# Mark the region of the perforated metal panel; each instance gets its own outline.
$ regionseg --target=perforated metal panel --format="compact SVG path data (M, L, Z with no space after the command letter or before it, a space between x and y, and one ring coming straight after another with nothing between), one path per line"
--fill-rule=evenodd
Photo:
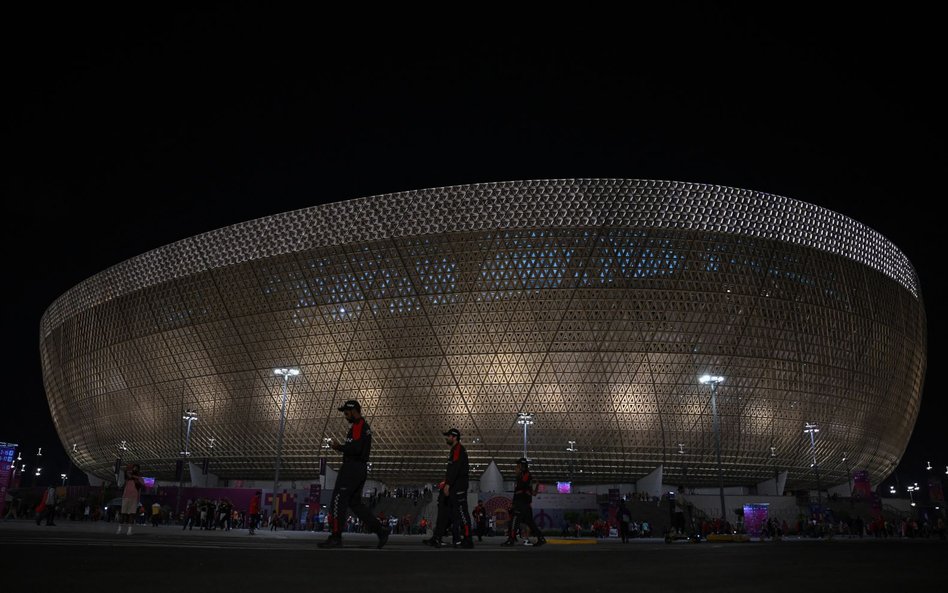
M906 257L880 234L842 215L787 198L716 186L636 180L564 180L502 183L425 190L346 201L254 220L168 245L110 268L68 291L49 308L41 322L41 351L46 389L57 430L78 466L100 475L109 474L121 440L149 472L168 477L184 444L183 409L198 410L190 447L196 458L211 457L212 472L230 478L270 478L275 464L281 382L271 369L290 365L302 370L291 382L281 475L300 478L316 475L323 437L343 435L346 427L335 407L350 397L359 399L375 430L372 475L388 481L431 480L443 473L441 430L460 427L477 470L494 458L505 471L523 450L517 412L535 412L528 451L541 478L600 483L634 480L663 463L667 483L716 484L709 392L696 378L708 372L725 376L718 394L726 482L747 485L787 468L792 486L813 480L805 422L818 422L817 456L824 479L843 481L846 468L866 468L877 481L896 466L914 426L925 369L925 315L916 276Z

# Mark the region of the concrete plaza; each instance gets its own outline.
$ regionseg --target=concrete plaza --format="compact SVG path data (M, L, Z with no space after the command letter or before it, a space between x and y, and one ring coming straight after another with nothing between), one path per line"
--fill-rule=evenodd
M635 540L626 546L615 540L598 540L585 545L550 545L540 548L498 546L503 538L487 538L473 550L432 549L420 544L421 536L393 535L384 550L375 550L376 536L354 534L345 536L346 549L321 551L315 544L326 537L326 533L260 530L252 537L245 531L184 531L177 526L135 526L132 536L115 534L116 524L60 521L52 528L21 520L0 523L0 562L7 591L30 591L55 587L73 592L109 590L131 582L135 591L227 591L265 588L272 591L304 591L333 586L355 586L370 591L416 591L440 587L463 591L509 590L514 587L585 591L833 591L837 590L892 591L918 586L948 591L948 566L944 563L948 545L941 540L803 539L738 544L690 543L665 544L661 539Z

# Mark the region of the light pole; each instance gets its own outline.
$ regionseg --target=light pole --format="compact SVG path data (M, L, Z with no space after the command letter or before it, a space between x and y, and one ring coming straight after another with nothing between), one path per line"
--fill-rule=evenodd
M910 503L912 507L916 507L916 503L914 499L914 493L919 490L916 482L914 485L907 486L907 490L910 495L911 503Z
M534 413L519 412L518 415L517 423L523 425L523 457L527 459L527 454L528 426L534 423Z
M190 409L186 409L181 418L187 422L186 437L185 446L184 450L179 453L183 459L179 475L179 486L176 499L175 513L180 516L180 503L181 493L183 489L184 467L184 463L187 463L190 455L189 447L190 435L193 422L198 420L198 416L196 411Z
M721 510L721 518L722 522L726 521L726 509L724 495L724 487L723 472L721 458L721 443L719 419L716 402L716 396L717 386L724 381L724 377L708 375L704 375L698 379L701 384L710 384L711 388L711 397L713 421L713 430L715 441L717 464L719 483L719 490Z
M187 458L191 455L189 448L190 435L193 422L198 420L197 412L189 409L187 409L181 418L187 422L186 439L184 451L181 452L181 456Z
M569 476L571 482L574 479L575 467L575 455L578 451L575 440L568 440L569 446L565 450L570 453L569 460Z
M41 475L42 469L41 465L42 461L42 447L39 447L37 452L35 456L36 458L35 460L36 468L34 472L34 479L32 485L36 486L39 480L38 479Z
M815 433L819 432L818 426L814 423L806 422L804 433L809 433L811 442L812 464L816 478L818 499L818 504L822 506L820 480L816 455L815 448Z
M854 489L854 483L849 463L847 462L848 456L844 451L842 460L845 465L847 473L847 480L850 487L850 498L852 498Z
M777 457L776 450L775 446L770 446L770 456L772 460L774 469L775 483L775 495L780 497L779 486L779 475L777 465Z
M273 512L277 513L277 491L279 484L279 475L281 467L282 455L282 446L285 424L285 411L287 399L288 381L290 377L294 377L300 374L300 370L296 368L278 368L273 370L274 375L283 377L279 432L278 435L276 464L272 498L273 504Z
M11 482L15 483L17 478L17 464L21 464L22 466L20 469L20 479L22 483L22 476L25 469L25 464L22 463L22 455L19 451L16 458L13 463L13 471L11 477Z

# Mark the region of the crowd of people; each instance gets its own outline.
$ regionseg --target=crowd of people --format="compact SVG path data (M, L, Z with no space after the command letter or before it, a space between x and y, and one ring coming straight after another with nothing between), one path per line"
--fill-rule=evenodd
M357 401L349 400L339 408L351 426L344 442L327 441L330 448L342 453L343 460L327 511L320 510L303 523L288 514L261 512L261 492L255 492L247 509L238 509L228 498L189 500L177 517L171 508L156 501L146 508L142 501L144 482L138 464L129 464L123 471L121 506L113 516L112 505L103 506L81 499L72 503L58 499L56 487L46 488L34 509L20 499L11 497L4 520L30 514L39 525L55 526L55 518L65 516L75 520L118 520L117 535L126 527L131 536L134 524L145 524L149 516L153 527L176 522L184 530L218 530L247 529L252 536L258 528L328 531L331 535L318 546L325 548L342 547L342 533L370 532L377 535L379 548L384 547L390 534L433 533L421 542L432 547L474 548L474 541L492 532L492 520L481 502L471 512L468 508L469 462L457 427L443 433L449 449L445 478L435 487L401 488L372 493L366 506L363 496L373 435ZM858 517L838 521L827 517L799 518L793 528L785 520L769 519L762 528L762 538L778 538L789 534L818 537L839 535L912 538L919 537L946 537L945 522L941 516L930 519L926 516L920 519L905 517L895 521L879 518L868 522ZM531 473L527 458L517 459L514 493L504 547L522 543L541 547L547 540L534 519L532 501L540 486ZM634 519L624 499L618 505L614 519L595 518L585 527L577 520L564 522L561 534L579 536L588 529L598 538L609 537L614 526L623 542L636 537L652 537L653 528L648 521ZM416 514L374 513L369 509L386 498L408 498L416 507L420 501L427 501L436 490L438 498L436 522L432 526L427 517ZM702 535L743 532L743 524L732 525L720 519L697 520L692 514L690 532ZM664 503L665 498L653 497L644 492L632 494L631 501ZM684 515L679 511L674 515L680 524L670 529L684 532ZM450 542L444 540L450 532Z

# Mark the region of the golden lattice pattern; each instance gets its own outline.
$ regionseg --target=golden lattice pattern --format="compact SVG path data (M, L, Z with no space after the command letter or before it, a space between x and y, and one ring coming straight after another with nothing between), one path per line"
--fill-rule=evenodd
M842 215L787 198L719 186L634 180L564 180L502 183L425 190L346 201L254 220L168 245L115 266L73 288L50 307L41 323L41 351L46 392L61 440L82 469L107 476L121 441L149 472L168 478L184 445L183 409L198 410L189 446L196 458L210 457L212 472L231 478L273 477L282 384L273 367L297 366L303 373L290 380L282 475L290 479L316 475L323 437L342 435L346 427L334 407L348 398L360 399L376 434L371 474L388 481L431 480L443 472L442 430L455 425L463 432L476 471L495 458L505 472L523 449L517 412L535 413L528 449L540 478L602 483L634 480L664 463L667 483L716 484L709 392L696 378L708 372L726 376L718 394L725 476L728 484L751 484L786 468L794 485L812 480L810 445L802 426L818 422L817 458L826 481L844 481L848 469L865 468L878 481L895 467L913 430L925 371L925 314L915 273L905 256L880 234Z

